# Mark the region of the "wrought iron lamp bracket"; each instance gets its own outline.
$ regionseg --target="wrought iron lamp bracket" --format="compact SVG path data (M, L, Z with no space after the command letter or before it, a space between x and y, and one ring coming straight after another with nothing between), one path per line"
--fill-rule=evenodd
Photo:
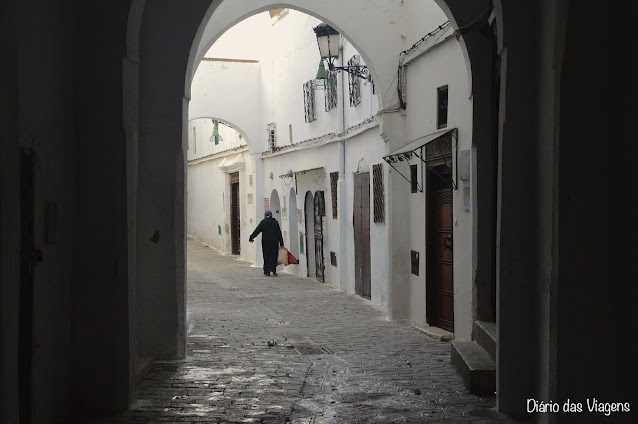
M328 70L340 72L341 71L345 71L353 75L366 80L371 81L370 72L366 65L342 66L335 66L332 60L328 60Z

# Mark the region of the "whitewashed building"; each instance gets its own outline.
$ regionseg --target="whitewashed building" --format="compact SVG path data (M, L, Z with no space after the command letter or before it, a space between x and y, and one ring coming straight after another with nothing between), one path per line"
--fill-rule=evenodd
M442 11L432 2L411 2L412 12L403 19L405 51L396 58L400 92L398 103L379 111L380 100L398 93L378 92L372 78L363 78L344 72L329 71L327 80L315 80L320 59L314 28L322 21L297 10L278 9L253 15L228 30L211 46L193 76L189 114L188 187L187 232L227 254L236 254L261 266L260 246L246 243L250 234L268 207L281 224L285 244L301 262L284 270L312 278L369 299L394 319L405 319L420 327L437 326L462 340L471 340L473 321L473 276L475 272L473 201L472 106L467 69L459 41ZM366 65L362 54L342 34L335 66ZM382 115L397 114L403 141L390 148L382 128ZM396 256L407 258L404 269L390 271ZM443 212L448 222L443 230L431 220ZM405 218L393 220L392 207L406 211ZM388 186L389 172L405 176ZM391 242L391 233L403 234L400 245Z

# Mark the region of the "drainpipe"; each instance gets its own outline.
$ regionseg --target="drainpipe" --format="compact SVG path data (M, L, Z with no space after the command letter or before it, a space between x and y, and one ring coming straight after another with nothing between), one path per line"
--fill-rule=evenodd
M348 287L348 262L347 260L348 252L354 251L353 246L348 245L348 217L350 214L347 207L347 184L345 176L346 158L345 146L346 140L339 141L339 176L337 189L338 193L339 246L339 260L338 264L339 274L339 289L346 291ZM339 120L339 133L343 133L346 127L345 106L345 86L344 77L348 73L341 72L341 95L339 98L340 115ZM340 44L341 48L341 66L343 66L343 37Z
M265 211L264 198L265 200L264 167L264 161L261 156L261 152L256 153L252 153L255 172L254 185L255 185L254 192L255 221L252 223L250 231L255 228L262 218ZM259 237L259 241L252 243L254 251L254 259L252 267L263 267L263 257L261 253L261 237Z

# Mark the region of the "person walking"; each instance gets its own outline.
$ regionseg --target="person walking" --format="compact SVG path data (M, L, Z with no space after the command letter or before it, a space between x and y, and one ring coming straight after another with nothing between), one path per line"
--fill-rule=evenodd
M249 242L252 243L255 237L261 233L262 235L263 270L265 275L270 276L271 272L274 277L278 275L276 271L279 246L284 247L283 239L279 223L272 215L271 210L266 210L263 220L258 225L249 238Z

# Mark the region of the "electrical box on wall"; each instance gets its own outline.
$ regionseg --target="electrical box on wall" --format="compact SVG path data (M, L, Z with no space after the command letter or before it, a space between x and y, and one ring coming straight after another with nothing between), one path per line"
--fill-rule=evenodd
M463 181L470 181L470 149L465 149L467 150L462 150L458 152L458 163L457 161L459 179Z

